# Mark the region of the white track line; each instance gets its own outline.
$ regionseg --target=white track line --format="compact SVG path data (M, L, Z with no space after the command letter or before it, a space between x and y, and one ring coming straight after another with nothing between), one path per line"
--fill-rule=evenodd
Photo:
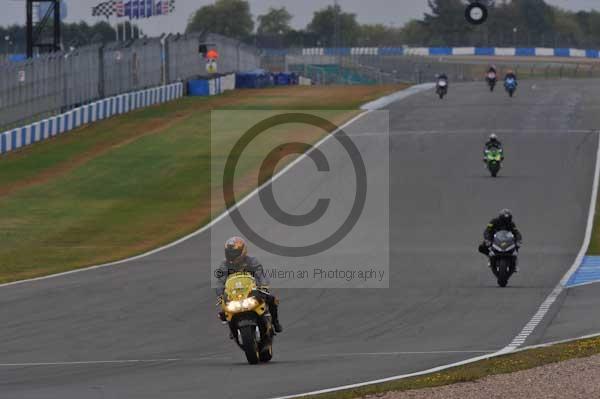
M572 266L563 277L557 286L542 304L537 312L519 335L506 347L496 352L468 359L458 362L440 366L418 372L394 376L382 379L369 381L298 394L278 397L271 399L291 399L358 388L366 386L419 376L433 373L455 367L508 354L517 351L552 345L551 343L518 349L535 329L544 317L558 296L565 288L566 283L579 266L586 252L590 242L593 225L599 180L600 168L600 138L599 136L592 190L584 241L576 258ZM575 340L600 336L600 334L596 334L559 342L567 342Z
M230 359L230 357L218 357L206 356L208 357L190 358L171 358L149 359L110 360L80 361L45 362L12 363L0 363L0 368L25 367L54 366L82 366L91 365L120 364L152 363L167 363L188 361L190 362L197 361Z
M0 288L38 281L64 276L72 274L104 268L121 264L141 259L175 246L185 241L206 231L228 215L230 211L226 210L206 225L191 233L173 242L139 255L116 261L82 268L65 272L35 278L0 284ZM332 137L337 133L366 115L377 109L388 105L395 101L399 101L411 95L430 89L431 84L424 84L422 85L417 85L366 104L360 108L365 111L359 114L317 142L312 148L317 148ZM304 153L289 164L267 181L247 195L241 200L234 205L231 209L236 209L243 204L252 198L266 186L272 183L305 158L308 153Z
M496 353L498 350L441 350L437 351L403 351L381 352L368 352L346 353L324 354L318 356L321 357L349 357L372 356L395 356L410 355L451 354L465 354L470 353L475 354Z

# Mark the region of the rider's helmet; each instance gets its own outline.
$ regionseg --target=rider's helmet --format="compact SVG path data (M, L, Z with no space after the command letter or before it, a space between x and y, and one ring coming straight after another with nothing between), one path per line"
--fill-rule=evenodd
M507 71L507 75L514 75L514 71L512 69L508 69Z
M512 222L512 214L510 210L508 209L502 209L499 214L499 218L503 221L508 223Z
M492 141L497 142L498 140L497 134L493 133L489 136L489 140Z
M228 239L225 243L225 257L227 261L233 263L237 263L243 259L247 254L247 246L245 241L241 237L235 236Z

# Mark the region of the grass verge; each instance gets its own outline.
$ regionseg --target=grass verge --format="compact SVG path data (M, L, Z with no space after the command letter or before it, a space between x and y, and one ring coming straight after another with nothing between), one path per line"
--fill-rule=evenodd
M600 354L600 337L594 337L550 346L521 351L448 369L443 371L380 384L376 384L354 389L318 395L306 396L307 399L354 399L386 393L436 387L457 383L475 381L491 375L506 374L576 358L588 357L593 355Z
M332 86L328 87L287 87L258 90L240 90L209 98L194 97L137 111L91 125L0 158L0 283L46 275L119 259L141 253L176 239L196 229L210 219L210 111L214 109L305 109L322 111L339 124L356 114L360 105L386 94L399 90L402 86ZM300 137L313 143L326 133L309 129L295 128L271 132L274 143ZM243 166L241 181L247 183L242 189L247 192L256 186L259 158Z

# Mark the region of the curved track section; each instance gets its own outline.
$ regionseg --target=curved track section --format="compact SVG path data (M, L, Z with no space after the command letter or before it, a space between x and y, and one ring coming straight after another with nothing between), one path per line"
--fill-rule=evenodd
M150 256L115 266L0 288L0 393L9 398L260 398L299 393L417 371L495 351L506 346L525 325L574 260L583 239L599 138L590 130L600 125L600 85L590 81L524 82L514 100L501 93L490 93L482 83L453 86L447 99L440 101L430 91L390 105L391 151L390 204L391 288L387 290L282 290L282 320L287 330L277 338L275 360L267 366L246 366L242 353L229 342L224 329L215 319L214 292L210 289L208 232ZM498 288L476 248L486 221L502 207L512 208L526 241L521 254L521 271L505 290ZM496 131L505 141L507 161L499 179L489 178L481 160L482 143L491 131ZM368 114L353 125L355 143L377 158L379 122ZM558 320L567 320L571 327L562 329L550 325L553 317L541 324L527 343L540 342L549 328L553 339L589 332L593 325L577 330L577 314L560 314ZM307 183L302 161L277 182L284 187L320 186L340 177L320 173ZM319 196L318 189L307 198L287 198L287 210ZM576 299L562 299L555 305L594 301L579 297L592 287L578 290ZM229 221L225 219L213 227L212 234L230 234ZM242 206L260 206L254 198Z

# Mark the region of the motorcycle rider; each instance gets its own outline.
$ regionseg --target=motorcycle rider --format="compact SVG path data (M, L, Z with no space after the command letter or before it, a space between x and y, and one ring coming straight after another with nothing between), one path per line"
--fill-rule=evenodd
M510 78L514 79L515 83L515 85L518 85L517 77L515 73L512 69L509 69L506 74L504 80L505 82Z
M437 76L437 83L439 87L439 82L443 80L444 81L446 82L446 86L448 86L448 77L446 73L442 73Z
M488 141L485 143L484 154L484 162L486 162L486 158L485 155L486 151L494 149L500 150L504 151L503 150L503 148L502 144L495 133L492 133L489 137ZM502 151L502 155L501 159L503 162L504 158L503 152Z
M513 221L513 219L511 211L507 209L503 209L496 218L492 219L488 224L483 234L484 236L484 241L479 247L479 252L489 257L489 249L492 244L494 236L498 231L505 230L511 232L515 237L517 248L520 248L522 244L522 236L520 232ZM518 266L515 264L515 272L518 272ZM491 261L487 264L491 267Z
M270 283L268 275L264 272L262 264L254 257L247 255L247 244L241 237L231 237L225 243L225 258L217 271L218 280L217 293L217 300L219 304L223 301L225 283L229 275L238 272L246 272L252 275L255 279L258 289L268 294L264 298L269 307L269 311L272 317L273 326L276 332L280 333L283 329L278 318L278 298L268 292ZM225 316L223 312L219 312L219 318L225 322Z

